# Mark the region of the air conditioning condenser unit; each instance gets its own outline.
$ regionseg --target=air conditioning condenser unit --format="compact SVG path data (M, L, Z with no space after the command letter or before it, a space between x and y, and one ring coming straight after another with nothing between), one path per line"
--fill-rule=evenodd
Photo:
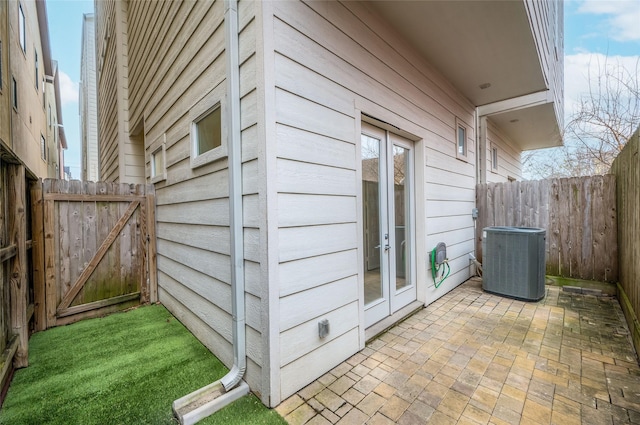
M545 229L539 228L497 226L484 228L482 245L483 249L483 282L482 286L485 291L518 299L530 301L536 301L542 299L545 294L545 239L546 233Z

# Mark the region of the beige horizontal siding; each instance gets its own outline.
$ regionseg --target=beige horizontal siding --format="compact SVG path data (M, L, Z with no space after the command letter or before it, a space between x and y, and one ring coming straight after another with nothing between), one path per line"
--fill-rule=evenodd
M520 149L515 146L503 132L489 119L487 119L487 145L486 162L487 176L486 180L488 183L503 182L507 182L509 177L520 180L522 176L522 167L520 157ZM492 146L498 147L498 169L494 170L492 166Z
M471 210L475 202L475 161L474 108L440 75L363 3L347 2L278 2L273 5L275 16L273 24L277 169L278 236L280 307L280 397L286 397L359 349L362 343L359 339L358 274L359 219L357 206L361 184L358 180L359 159L358 105L372 105L362 112L383 120L386 116L406 124L404 129L423 141L424 149L414 154L426 168L417 174L424 178L420 185L425 193L416 193L416 202L423 203L426 216L416 218L426 224L428 249L443 239L450 245L452 276L446 284L455 286L469 277L468 253L473 251L474 232ZM456 159L455 141L456 118L468 126L469 163ZM317 322L324 318L331 319L332 332L325 342L317 338ZM447 215L438 213L438 205L446 205ZM428 297L434 299L442 294L430 293ZM428 267L422 260L419 267Z
M232 337L229 210L229 176L227 159L223 158L197 168L191 168L191 110L206 98L211 98L213 91L227 93L224 18L224 2L167 1L129 2L129 115L132 123L142 123L145 150L140 154L133 145L131 155L145 155L143 170L150 170L150 154L164 142L166 151L166 179L156 183L159 299L213 352L229 367L233 363L231 341ZM246 378L254 391L261 392L263 388L262 367L264 361L263 320L264 316L261 285L259 219L257 165L259 153L256 128L258 121L256 103L255 19L253 2L241 1L239 7L240 19L241 91L243 162L242 176L245 193L245 249L248 365Z

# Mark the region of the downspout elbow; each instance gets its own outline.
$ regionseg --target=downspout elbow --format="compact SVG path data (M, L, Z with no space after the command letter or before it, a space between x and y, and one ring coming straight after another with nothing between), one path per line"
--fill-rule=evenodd
M239 384L243 377L246 370L246 365L241 366L234 364L232 368L227 375L226 375L220 380L225 389L225 391L229 391Z

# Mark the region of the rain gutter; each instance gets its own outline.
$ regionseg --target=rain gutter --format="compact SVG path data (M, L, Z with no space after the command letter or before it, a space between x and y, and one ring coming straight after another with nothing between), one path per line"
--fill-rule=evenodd
M245 302L244 252L243 239L242 174L240 111L240 75L238 37L238 19L237 0L225 0L225 29L227 68L227 100L228 154L230 230L231 238L230 242L232 307L233 324L232 328L234 363L230 371L221 379L173 402L173 410L182 425L191 425L210 415L234 401L249 393L249 387L242 379L246 369Z

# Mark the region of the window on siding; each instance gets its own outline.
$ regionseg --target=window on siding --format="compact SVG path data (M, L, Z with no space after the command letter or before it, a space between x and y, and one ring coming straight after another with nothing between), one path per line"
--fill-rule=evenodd
M196 151L197 155L201 155L214 149L221 146L221 112L220 105L216 105L213 110L208 112L195 123Z
M151 155L150 166L150 170L151 182L155 183L166 179L166 171L165 158L166 156L165 151L166 150L164 141ZM163 138L167 136L164 134Z
M39 67L38 56L37 51L34 51L35 59L34 57L35 69L35 87L37 91L39 88Z
M467 126L463 124L460 120L456 118L456 130L455 134L456 146L456 158L467 161L468 159L468 133Z
M226 114L224 98L224 85L220 84L199 102L193 108L190 112L191 122L191 167L194 168L219 160L227 155L226 133L225 118Z
M498 149L497 147L492 145L491 148L491 165L492 171L497 172L498 170Z
M41 156L42 160L46 161L47 159L47 150L45 137L41 134L40 146L41 152Z
M12 93L13 105L14 109L18 110L18 90L17 83L14 77L12 77Z
M20 45L24 53L26 53L26 34L25 21L25 17L22 6L20 3L19 8L19 37Z

